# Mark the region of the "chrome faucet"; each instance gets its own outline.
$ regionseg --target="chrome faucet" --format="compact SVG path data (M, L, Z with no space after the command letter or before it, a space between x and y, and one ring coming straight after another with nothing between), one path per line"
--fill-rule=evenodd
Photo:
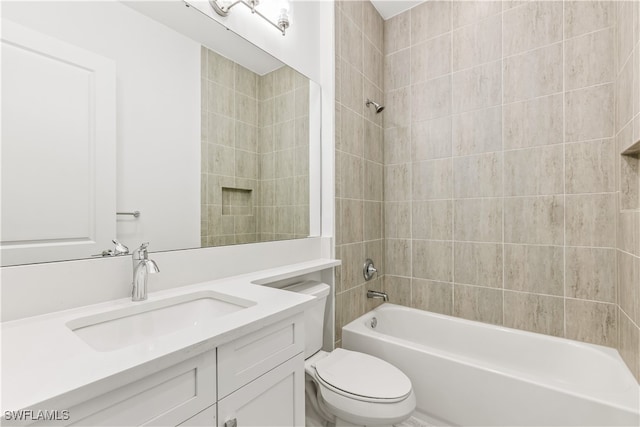
M144 243L132 253L133 265L132 301L142 301L147 299L147 288L148 274L158 273L160 271L155 261L149 259L147 249L149 242Z
M383 299L384 302L388 302L389 300L387 293L378 291L371 290L367 290L367 298L379 298Z

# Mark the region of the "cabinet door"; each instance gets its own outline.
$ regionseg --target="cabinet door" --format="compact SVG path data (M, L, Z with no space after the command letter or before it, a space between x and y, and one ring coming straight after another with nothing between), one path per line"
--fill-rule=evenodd
M215 403L216 389L216 372L215 351L211 351L189 359L109 392L69 408L70 420L65 424L81 426L175 426L204 410ZM49 422L43 422L39 425L51 426Z
M304 426L305 417L304 410L304 355L301 353L241 388L218 402L218 427L271 426Z
M217 423L216 418L216 406L215 404L192 417L178 425L181 427L216 427Z

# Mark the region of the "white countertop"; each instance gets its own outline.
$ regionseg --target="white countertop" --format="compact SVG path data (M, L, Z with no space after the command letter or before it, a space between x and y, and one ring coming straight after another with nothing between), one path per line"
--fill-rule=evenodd
M2 371L1 380L2 392L1 411L25 409L48 404L53 405L83 397L87 399L113 388L117 383L130 382L230 341L302 311L313 300L309 296L280 290L261 285L337 266L341 261L326 259L319 259L307 262L150 293L147 301L134 303L128 298L2 323ZM104 312L147 303L197 291L213 291L239 298L254 301L255 305L221 317L221 321L203 328L189 328L113 351L100 352L92 348L65 325L71 320ZM40 409L69 409L54 406Z

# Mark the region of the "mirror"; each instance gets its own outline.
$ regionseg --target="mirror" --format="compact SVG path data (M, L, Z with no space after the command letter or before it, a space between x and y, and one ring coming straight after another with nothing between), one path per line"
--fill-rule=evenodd
M181 1L99 2L15 2L2 2L2 221L1 234L2 266L97 257L114 247L114 237L131 250L148 240L151 252L300 238L319 234L320 89L317 84L227 29L195 7Z

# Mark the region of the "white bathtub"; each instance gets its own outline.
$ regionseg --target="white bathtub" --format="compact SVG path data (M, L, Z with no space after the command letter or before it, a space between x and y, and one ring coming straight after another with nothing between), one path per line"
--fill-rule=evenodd
M391 304L384 304L343 327L342 344L344 348L368 353L386 360L401 369L412 381L417 400L417 417L435 425L475 426L640 426L640 387L616 351L610 348L470 321ZM377 320L376 328L372 328L372 318Z

